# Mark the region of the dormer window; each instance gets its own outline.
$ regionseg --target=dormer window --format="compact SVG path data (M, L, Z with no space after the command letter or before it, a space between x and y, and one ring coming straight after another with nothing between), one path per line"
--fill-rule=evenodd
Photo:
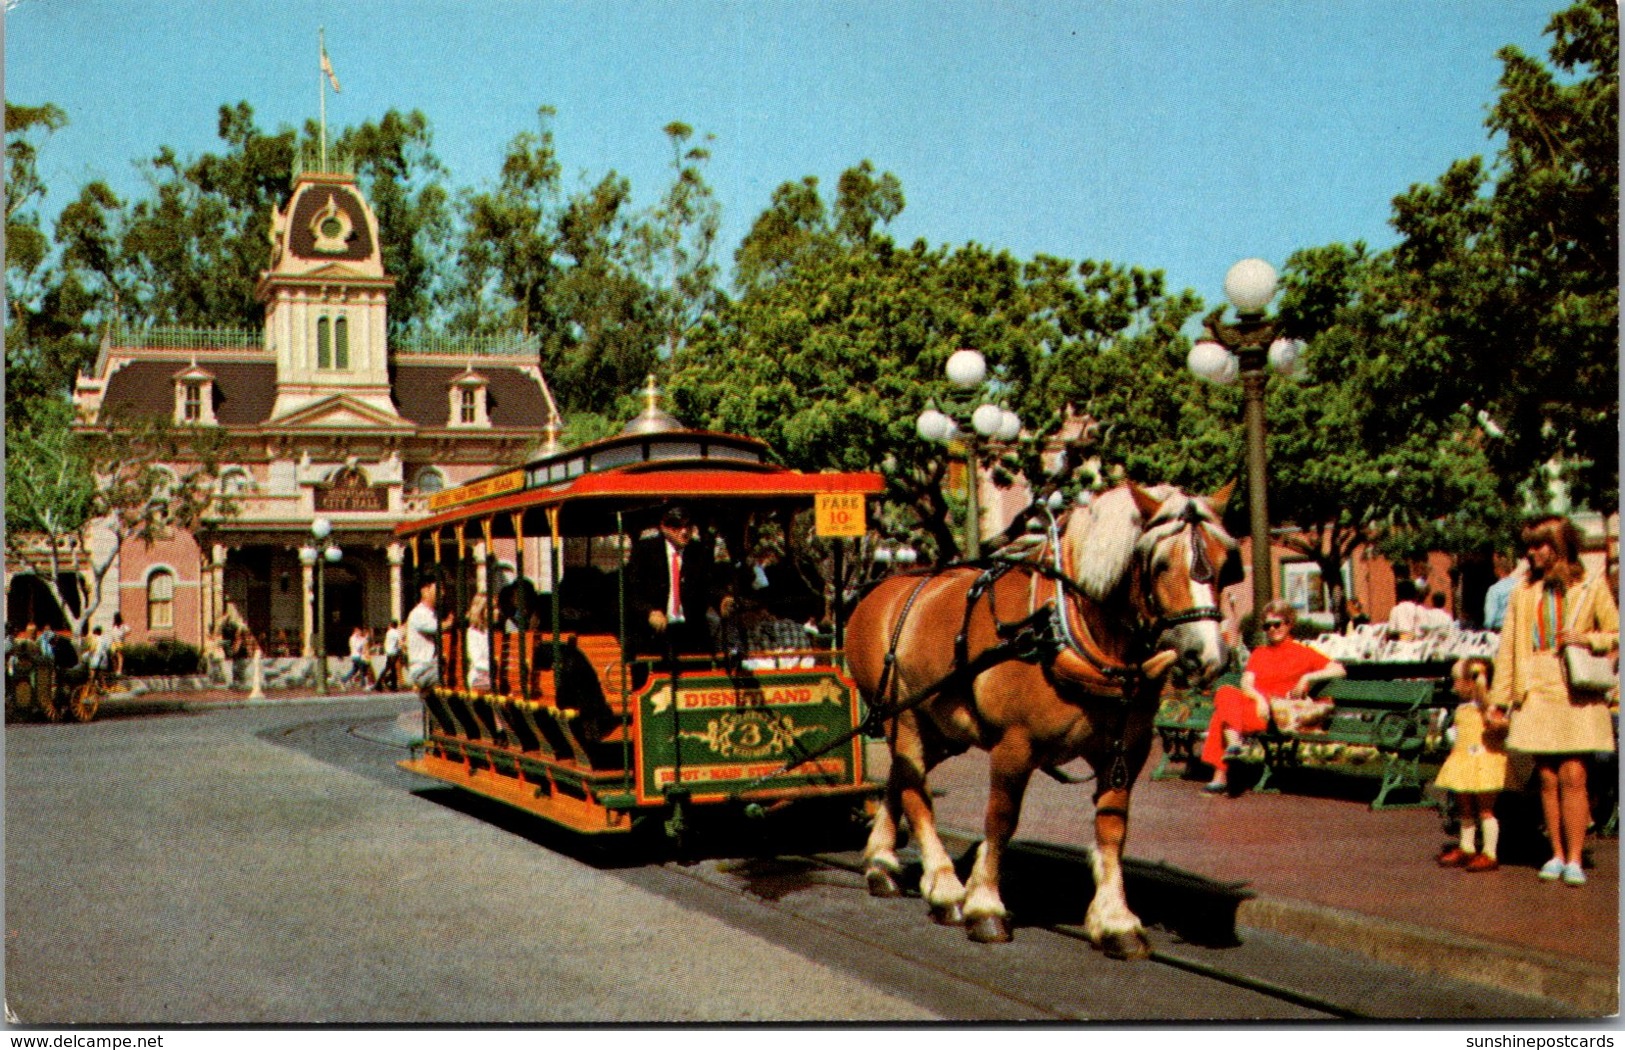
M178 424L195 425L216 425L213 402L214 378L212 374L194 364L174 376L175 389L174 422Z
M449 387L450 399L450 409L448 425L455 428L488 428L490 424L488 409L488 379L469 368L453 380Z

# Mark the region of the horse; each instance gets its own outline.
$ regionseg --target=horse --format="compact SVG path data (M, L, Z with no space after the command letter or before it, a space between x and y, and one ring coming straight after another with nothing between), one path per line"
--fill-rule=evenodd
M1153 722L1163 682L1171 673L1193 685L1210 684L1226 663L1217 602L1224 582L1239 577L1237 545L1219 522L1233 485L1204 500L1167 485L1145 488L1126 482L1048 522L1047 530L982 562L894 575L874 586L853 609L845 637L850 674L887 732L891 772L864 851L865 882L874 897L899 896L897 847L901 817L907 816L923 860L921 891L938 923L964 926L974 942L1010 941L1010 922L999 892L1000 867L1031 775L1083 757L1095 771L1095 849L1090 853L1096 890L1084 923L1090 942L1113 958L1142 958L1151 952L1143 927L1126 902L1121 865L1131 789L1149 754ZM973 747L989 752L991 777L984 836L966 884L962 884L936 831L927 775L938 763Z

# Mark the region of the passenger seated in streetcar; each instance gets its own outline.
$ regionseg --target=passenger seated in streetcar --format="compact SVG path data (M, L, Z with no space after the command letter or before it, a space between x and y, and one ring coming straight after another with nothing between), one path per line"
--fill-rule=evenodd
M487 691L491 689L491 649L489 603L486 594L480 593L473 598L468 614L468 625L465 636L466 640L465 658L467 687L472 690Z
M809 642L808 626L816 623L819 602L793 565L773 543L760 543L741 570L736 581L738 617L724 625L730 650L742 645L750 651L794 649L806 648Z

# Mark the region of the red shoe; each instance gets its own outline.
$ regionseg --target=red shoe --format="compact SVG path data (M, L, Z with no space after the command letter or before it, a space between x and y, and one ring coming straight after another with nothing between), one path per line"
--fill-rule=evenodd
M1457 845L1448 848L1437 856L1436 861L1442 867L1461 867L1468 863L1470 859L1474 859L1475 855L1466 852Z
M1500 865L1496 858L1481 853L1474 856L1463 865L1463 869L1468 872L1488 872L1497 870Z

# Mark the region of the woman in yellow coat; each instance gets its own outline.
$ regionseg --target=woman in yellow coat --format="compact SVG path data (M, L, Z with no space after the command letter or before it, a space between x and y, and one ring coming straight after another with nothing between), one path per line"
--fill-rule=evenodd
M1503 626L1489 702L1512 710L1507 749L1533 755L1540 784L1543 814L1555 854L1539 872L1544 881L1562 880L1573 887L1584 884L1582 849L1590 815L1585 766L1587 755L1616 750L1609 707L1604 693L1571 690L1564 676L1561 653L1565 645L1584 645L1600 655L1618 646L1618 611L1609 589L1599 577L1587 579L1579 558L1579 534L1573 523L1562 517L1549 516L1526 528L1523 534L1530 570L1527 578L1514 589Z

